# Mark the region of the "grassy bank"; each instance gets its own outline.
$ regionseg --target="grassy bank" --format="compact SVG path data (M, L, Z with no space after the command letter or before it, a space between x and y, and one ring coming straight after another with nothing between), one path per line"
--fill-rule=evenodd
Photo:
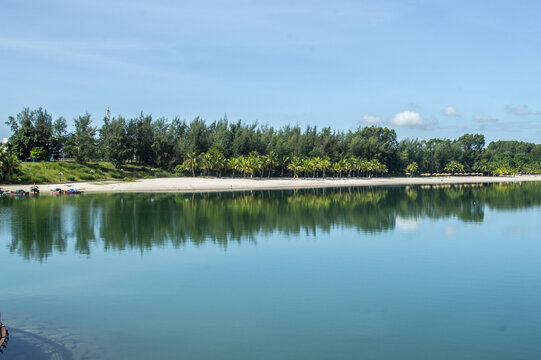
M20 164L19 169L10 182L16 184L45 183L50 183L80 181L122 180L132 180L138 178L167 177L173 176L171 173L158 169L142 166L129 164L123 165L122 169L115 169L111 163L107 162L93 162L84 164L80 164L75 162L37 162L31 163L25 162Z

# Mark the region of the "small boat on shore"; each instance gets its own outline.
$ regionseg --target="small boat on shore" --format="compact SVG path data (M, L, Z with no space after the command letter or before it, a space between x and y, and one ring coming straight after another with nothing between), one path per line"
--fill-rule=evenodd
M24 197L29 195L29 192L21 189L17 189L19 190L13 190L8 194L13 197Z
M71 195L79 195L83 193L81 190L71 189L71 188L67 190L64 190L63 192L64 194Z
M50 190L51 192L51 194L56 195L62 195L64 191L60 188L54 188Z

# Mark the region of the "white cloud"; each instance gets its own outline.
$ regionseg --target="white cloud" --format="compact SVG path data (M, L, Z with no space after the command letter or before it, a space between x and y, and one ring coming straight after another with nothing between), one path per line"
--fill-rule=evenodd
M366 124L378 124L382 122L382 118L377 116L369 115L364 115L362 118L362 122Z
M390 122L390 124L397 126L416 127L424 127L428 124L423 120L418 112L410 111L406 110L398 113L394 115L394 116Z
M495 122L499 121L498 120L489 116L480 114L478 114L473 116L473 121L481 123Z
M447 106L447 107L443 109L444 114L448 116L459 117L461 116L461 113L456 110L453 106Z

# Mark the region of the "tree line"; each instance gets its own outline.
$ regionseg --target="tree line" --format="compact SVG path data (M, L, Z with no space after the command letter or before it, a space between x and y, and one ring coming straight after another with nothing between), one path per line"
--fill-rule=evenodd
M73 119L73 131L69 133L67 120L63 117L55 119L46 110L25 108L18 114L7 119L12 131L5 156L21 160L57 160L63 158L74 158L79 162L106 160L120 168L126 163L135 163L193 176L200 175L289 176L371 176L386 172L395 175L407 173L476 172L487 174L510 174L520 171L527 173L541 173L541 145L516 141L494 141L485 146L485 137L480 134L466 134L454 140L434 138L429 140L409 139L398 141L395 130L384 127L370 126L347 131L338 131L327 127L319 129L315 126L302 127L289 125L278 129L268 125L248 124L241 121L229 121L226 116L219 120L208 123L199 117L188 122L177 117L171 120L143 114L134 118L115 117L103 119L101 126L93 126L92 117L88 113Z

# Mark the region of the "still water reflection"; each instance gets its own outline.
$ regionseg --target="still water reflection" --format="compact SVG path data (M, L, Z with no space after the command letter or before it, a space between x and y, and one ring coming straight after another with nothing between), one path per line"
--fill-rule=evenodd
M357 359L532 359L541 359L541 263L538 258L541 251L541 182L506 185L366 188L188 194L110 194L63 197L42 196L36 199L0 198L0 311L12 334L9 347L0 360L27 359Z
M541 187L535 183L525 183L518 185L470 185L413 187L316 189L312 190L182 194L111 194L73 197L44 197L31 200L2 199L1 227L8 227L11 238L9 250L28 259L43 260L55 252L66 252L68 240L73 240L76 253L91 255L93 245L117 250L131 249L148 250L157 245L181 246L187 242L201 244L207 241L226 246L231 242L252 241L256 235L275 233L290 234L328 232L337 227L349 228L364 232L372 233L392 230L396 227L397 219L413 221L423 218L436 219L455 217L465 222L483 222L485 209L523 209L541 205Z

